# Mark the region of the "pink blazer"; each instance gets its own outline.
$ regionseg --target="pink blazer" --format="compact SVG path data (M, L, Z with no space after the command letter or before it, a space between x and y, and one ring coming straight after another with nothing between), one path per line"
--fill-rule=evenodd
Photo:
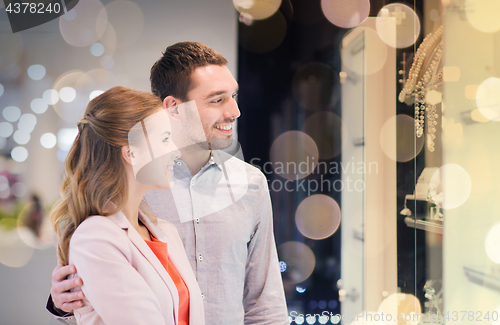
M178 311L179 299L176 286L165 269L140 235L122 212L107 217L99 216L89 217L77 228L70 241L69 264L75 265L77 270L76 276L81 277L84 283L81 288L85 294L84 305L73 312L78 324L110 324L123 325L127 324L178 325ZM159 220L157 227L145 216L140 213L140 219L143 223L156 238L167 243L169 258L185 282L190 294L190 325L204 325L204 320L202 296L180 238L174 226L167 221Z

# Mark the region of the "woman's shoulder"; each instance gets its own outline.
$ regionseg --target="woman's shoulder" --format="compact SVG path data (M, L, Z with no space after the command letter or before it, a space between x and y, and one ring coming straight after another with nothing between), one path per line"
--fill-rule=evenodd
M81 237L90 238L88 237L103 238L117 236L125 236L125 232L123 231L121 226L113 220L113 216L108 216L94 215L86 218L77 228L72 236L72 240Z
M173 223L170 222L166 220L158 218L157 221L157 227L161 229L165 234L172 232L176 232L177 234L177 230L173 224Z

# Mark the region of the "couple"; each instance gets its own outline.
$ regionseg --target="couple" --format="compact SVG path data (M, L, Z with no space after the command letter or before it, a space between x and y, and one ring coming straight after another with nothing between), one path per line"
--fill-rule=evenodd
M272 228L272 213L266 179L257 169L219 150L231 144L233 122L240 114L235 99L238 86L226 66L227 61L217 52L199 43L184 42L171 45L151 69L151 86L155 96L121 87L114 87L91 101L79 126L80 132L67 158L61 198L51 214L60 235L58 253L62 266L54 269L48 309L60 315L73 310L78 324L289 324ZM167 154L160 156L167 175L158 177L156 182L146 175L141 181L140 158L145 153L130 141L139 124L148 135L158 134ZM166 114L172 122L158 123L163 129L152 131L146 123ZM243 176L248 187L244 195L239 195L231 180ZM152 138L146 137L150 158L154 157ZM74 324L74 317L60 317L64 321ZM228 197L232 198L231 204L223 203ZM194 118L190 114L197 115L200 129ZM173 181L172 190L165 189ZM147 191L147 205L143 198Z

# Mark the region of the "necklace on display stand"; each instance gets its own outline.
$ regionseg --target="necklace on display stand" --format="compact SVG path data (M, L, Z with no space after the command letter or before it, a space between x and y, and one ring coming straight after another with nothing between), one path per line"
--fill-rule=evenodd
M443 71L442 66L443 44L442 38L443 30L443 26L440 26L436 31L427 35L417 50L406 81L402 90L399 95L400 102L404 102L409 98L414 97L415 103L415 133L418 138L422 137L424 133L424 124L427 124L427 147L429 151L433 152L435 148L434 142L437 124L439 116L436 107L436 101L426 99L428 92L440 88L443 83ZM425 58L431 58L431 61L424 66ZM425 123L425 116L427 116L427 123Z

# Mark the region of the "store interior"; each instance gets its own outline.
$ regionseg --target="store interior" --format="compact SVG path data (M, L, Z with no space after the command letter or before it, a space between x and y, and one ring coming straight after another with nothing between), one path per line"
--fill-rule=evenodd
M13 34L3 2L0 6L0 261L0 324L59 324L44 308L50 289L51 273L57 262L55 236L49 218L50 209L59 196L64 160L78 131L76 126L89 100L117 84L149 92L149 70L168 45L182 41L199 41L217 50L229 61L227 66L239 83L238 105L241 112L235 137L241 146L242 159L260 169L267 178L273 209L275 239L291 324L496 324L500 324L500 179L498 140L500 136L500 1L496 0L346 1L330 0L222 0L206 1L114 0L85 0L56 20ZM393 319L380 319L382 314L394 315Z

